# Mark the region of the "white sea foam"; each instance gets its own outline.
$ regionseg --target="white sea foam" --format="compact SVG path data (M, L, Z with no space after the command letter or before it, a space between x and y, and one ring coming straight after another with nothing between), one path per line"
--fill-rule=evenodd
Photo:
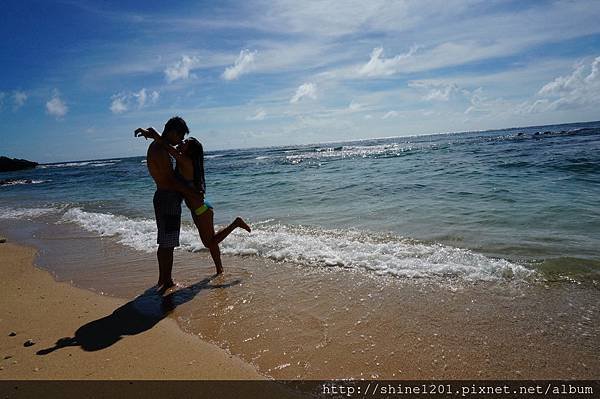
M11 180L0 185L3 186L22 185L33 184L39 184L47 182L52 180L34 180L24 179L20 179L18 180Z
M222 243L222 253L242 255L252 254L280 261L289 261L302 264L321 266L337 266L370 270L376 274L406 277L421 277L444 276L460 277L470 280L491 280L510 277L523 278L530 277L534 273L523 266L500 259L493 259L471 251L437 244L425 244L398 237L384 237L362 232L342 230L326 230L296 226L272 225L254 229L252 234L235 234Z
M50 207L46 208L14 208L0 207L0 219L31 219L61 211L61 208L54 208Z
M324 147L319 148L314 151L291 155L286 156L286 159L292 163L297 163L305 160L316 159L349 158L355 158L379 156L397 156L405 152L413 150L412 144L407 143L391 143L386 144L363 146Z
M154 248L154 244L156 240L156 225L153 221L144 219L138 220L131 219L124 216L91 212L86 212L79 208L71 208L65 212L61 219L62 222L70 222L77 223L86 230L97 233L101 236L115 237L118 242L140 251L150 251Z
M89 165L92 167L99 167L108 166L116 164L116 162L104 162L100 163L93 163Z
M72 167L93 166L97 167L100 166L104 166L113 165L121 161L120 159L116 159L112 160L92 161L70 162L60 163L54 164L38 165L37 168L45 169L46 168L61 168Z
M457 277L469 280L493 280L509 278L523 279L531 276L535 273L520 265L501 259L493 259L471 251L438 244L427 244L397 237L344 230L326 230L306 227L255 223L252 234L236 231L221 244L222 253L234 255L252 255L310 266L330 267L335 266L367 270L376 274L415 278L440 277ZM74 208L67 211L61 219L65 222L75 222L85 229L103 236L112 236L119 242L140 251L152 252L156 246L156 226L154 220L144 219L135 220L122 216L89 212ZM196 251L203 248L194 226L182 226L180 241L183 250Z
M133 219L118 215L90 212L84 211L79 208L71 208L65 212L61 219L61 222L71 222L76 223L86 230L97 233L101 236L108 237L113 237L120 243L140 251L149 252L154 251L156 247L156 224L154 220L146 219ZM182 249L190 251L197 251L203 248L196 230L190 226L182 226L180 237L180 241Z

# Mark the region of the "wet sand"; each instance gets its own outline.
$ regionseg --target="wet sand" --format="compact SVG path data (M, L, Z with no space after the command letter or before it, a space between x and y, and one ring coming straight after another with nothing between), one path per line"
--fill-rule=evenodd
M141 314L131 302L96 294L54 280L51 275L34 267L35 249L4 242L0 247L0 280L2 284L0 291L0 326L0 379L255 379L264 378L255 368L223 350L181 330L172 318ZM32 340L34 345L24 346L26 340ZM55 345L58 340L66 337L59 346Z
M108 238L88 238L73 226L38 227L20 233L21 237L36 237L27 242L39 249L38 265L53 272L57 279L109 295L137 299L134 306L150 316L174 319L183 330L238 356L266 375L277 379L366 378L397 379L598 379L600 375L600 292L596 287L567 283L482 282L470 283L462 281L400 279L336 267L328 268L308 267L254 257L224 256L225 273L213 279L214 267L207 253L176 252L174 276L180 287L159 302L147 289L156 279L156 261L153 255L128 249Z

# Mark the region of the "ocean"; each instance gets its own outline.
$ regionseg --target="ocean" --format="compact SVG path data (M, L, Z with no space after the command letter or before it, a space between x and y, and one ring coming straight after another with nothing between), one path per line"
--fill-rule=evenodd
M595 378L600 365L600 306L598 301L600 278L600 122L391 138L296 146L206 152L207 197L215 207L215 221L221 227L240 215L254 228L251 234L238 229L221 243L225 273L214 277L214 265L202 245L188 212L184 212L181 246L175 253L174 278L178 287L163 297L152 288L157 279L156 232L152 203L154 188L143 157L77 161L41 165L32 170L0 174L0 232L11 240L37 248L36 265L51 272L57 280L126 300L134 320L174 318L184 331L198 336L255 365L261 373L276 379L383 378L391 379L464 378ZM148 322L124 331L134 335L147 329Z
M332 267L363 269L370 273L408 278L456 277L471 280L547 278L597 282L600 277L600 122L474 132L404 137L296 146L206 152L207 196L215 206L215 222L223 226L239 214L255 227L251 236L237 232L221 244L224 254L262 257L299 264L305 267ZM0 188L0 220L45 217L57 223L72 223L89 232L106 237L137 251L155 251L155 229L152 204L154 186L142 157L78 161L42 165L32 170L0 174L0 178L13 180ZM196 251L203 248L186 211L181 250Z

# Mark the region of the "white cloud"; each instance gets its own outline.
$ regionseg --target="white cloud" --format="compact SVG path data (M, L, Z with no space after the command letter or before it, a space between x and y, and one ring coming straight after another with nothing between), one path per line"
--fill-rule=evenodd
M13 94L13 108L16 110L22 107L25 103L28 97L28 96L25 92L16 90Z
M464 89L462 90L462 94L471 98L469 99L470 105L464 112L465 115L496 115L510 113L514 113L514 109L515 105L509 101L499 98L491 98L485 95L484 94L483 88L480 87L472 91Z
M373 49L369 62L361 67L358 71L359 76L375 77L388 76L397 73L401 70L403 63L417 52L417 45L410 48L408 52L404 54L400 54L388 59L382 58L384 49L380 47Z
M305 97L313 99L316 99L316 85L313 83L304 83L298 87L294 96L290 99L290 103L296 103Z
M139 92L135 93L132 93L132 96L137 99L138 104L138 108L142 108L146 105L148 101L152 104L156 104L159 98L159 94L157 91L153 91L148 94L145 88L142 88Z
M348 110L352 112L356 112L362 110L364 107L364 105L360 103L353 101L352 100L348 107Z
M391 110L393 111L388 111L387 113L383 115L381 119L387 119L394 118L398 116L398 113L399 112Z
M458 92L458 86L454 83L437 82L421 81L412 81L407 85L410 87L427 90L427 93L423 96L423 100L430 101L449 101L453 93Z
M516 112L521 114L545 112L563 109L594 107L600 106L600 55L591 62L589 66L584 63L577 64L571 74L558 77L544 85L537 93L538 98L534 100L523 102L516 108Z
M119 114L124 112L128 110L128 108L126 102L126 97L125 97L121 94L117 94L112 97L113 102L112 100L110 107L111 112L115 114Z
M47 113L57 118L61 118L65 116L68 111L68 107L59 96L58 92L55 92L52 98L46 103L46 107Z
M166 78L169 83L182 79L183 80L187 79L191 76L195 76L189 72L199 65L199 59L196 57L191 57L183 54L180 61L178 61L172 65L167 67L164 71Z
M137 103L136 109L141 109L150 104L157 104L159 97L159 92L155 91L148 92L144 87L138 92L124 92L116 94L111 97L112 102L109 108L115 114L123 113L135 107L133 103Z
M261 109L259 109L256 114L247 118L247 120L256 121L264 120L267 114L265 110Z
M255 56L257 53L257 51L250 52L248 49L240 50L240 53L233 66L227 67L223 73L222 78L226 80L233 80L238 79L242 75L247 73L253 68L254 64Z

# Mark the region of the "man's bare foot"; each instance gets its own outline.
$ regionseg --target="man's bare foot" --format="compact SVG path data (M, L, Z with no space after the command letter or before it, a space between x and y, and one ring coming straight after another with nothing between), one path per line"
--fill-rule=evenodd
M175 286L175 284L171 279L169 282L162 284L162 285L159 290L160 293L163 294L169 289Z
M237 226L242 228L249 232L251 232L251 228L250 227L241 217L237 217L235 220L235 222Z

